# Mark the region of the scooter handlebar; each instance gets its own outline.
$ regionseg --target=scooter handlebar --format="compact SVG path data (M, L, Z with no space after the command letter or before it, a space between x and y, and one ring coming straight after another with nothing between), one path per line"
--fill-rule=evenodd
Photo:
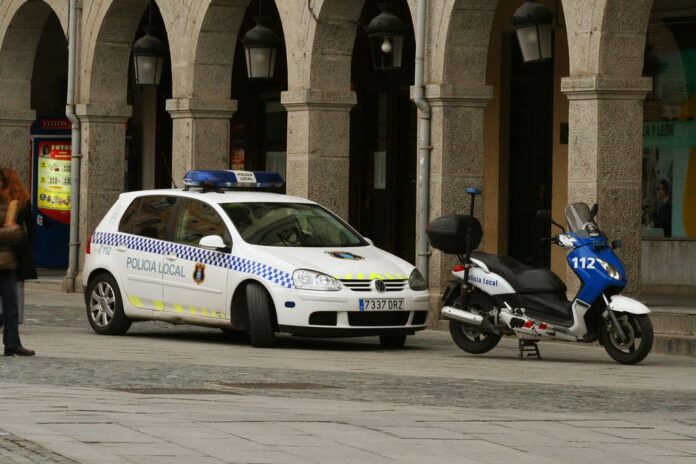
M542 242L546 242L555 243L555 244L559 243L559 238L557 234L556 236L550 237L544 237L540 238L541 243Z

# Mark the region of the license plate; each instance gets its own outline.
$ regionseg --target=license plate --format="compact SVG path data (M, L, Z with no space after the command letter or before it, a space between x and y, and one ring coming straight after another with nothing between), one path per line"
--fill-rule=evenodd
M361 312L366 310L370 311L375 310L402 310L404 306L404 302L403 299L359 299L359 308Z

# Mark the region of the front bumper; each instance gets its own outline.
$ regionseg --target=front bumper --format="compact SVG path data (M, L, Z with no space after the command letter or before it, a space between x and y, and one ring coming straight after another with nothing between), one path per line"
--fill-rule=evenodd
M276 288L272 293L280 331L306 335L325 336L357 336L405 333L410 334L427 327L427 318L430 302L430 294L426 291L418 292L410 290L383 293L367 292L358 292L346 289L335 292L329 292ZM361 309L360 300L365 298L394 299L403 299L403 306L397 310L377 310Z

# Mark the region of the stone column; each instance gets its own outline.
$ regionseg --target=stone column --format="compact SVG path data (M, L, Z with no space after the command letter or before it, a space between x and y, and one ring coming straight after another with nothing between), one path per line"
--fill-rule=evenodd
M589 76L573 76L562 79L561 89L569 99L568 195L568 203L584 202L591 206L597 202L599 206L598 223L610 239L621 239L623 246L618 252L629 276L628 292L639 292L640 280L641 228L642 171L642 142L643 100L651 88L651 78L625 79L593 75ZM578 282L572 270L568 270L569 293L574 293L577 289Z
M349 197L350 110L357 102L355 93L351 91L302 90L282 92L281 101L288 111L287 172L287 193L316 201L346 220L348 219Z
M82 156L80 173L79 238L81 244L79 270L81 275L84 257L84 245L99 223L125 188L125 177L126 161L125 157L126 123L132 112L131 106L92 104L79 104L75 110L81 121L81 151ZM81 282L81 278L77 277L76 286Z
M230 143L230 119L237 108L237 101L230 100L175 99L166 101L166 108L173 120L172 176L175 182L180 185L185 173L192 169L229 169Z
M431 220L446 214L469 214L470 197L465 193L466 187L497 188L497 186L483 186L484 170L484 108L492 97L492 87L476 83L465 85L427 85L425 95L431 107L431 140L432 148L430 160L430 207L429 216ZM445 255L433 248L429 263L429 287L433 296L432 308L440 308L437 300L451 275L451 270L456 261L455 257ZM483 196L477 196L475 214L483 225Z
M30 132L31 126L35 119L35 112L30 110L25 111L11 110L0 110L0 166L15 169L28 188L30 184L31 158Z

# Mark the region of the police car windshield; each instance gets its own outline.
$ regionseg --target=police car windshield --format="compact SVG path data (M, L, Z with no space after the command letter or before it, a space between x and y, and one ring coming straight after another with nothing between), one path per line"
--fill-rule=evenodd
M349 227L330 212L315 204L289 203L228 203L220 205L226 212L244 241L251 244L258 245L284 247L339 247L364 246L368 244Z

